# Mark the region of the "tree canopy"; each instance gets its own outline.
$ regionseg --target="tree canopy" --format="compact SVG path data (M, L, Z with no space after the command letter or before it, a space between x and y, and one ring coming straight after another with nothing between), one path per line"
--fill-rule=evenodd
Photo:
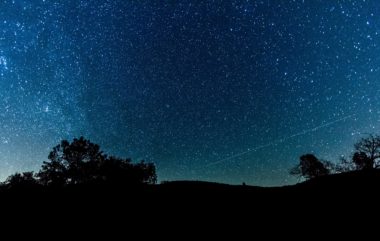
M44 161L40 170L36 175L32 172L16 173L10 176L3 184L10 188L38 186L61 187L72 185L98 183L102 183L116 185L128 185L155 184L157 180L155 164L151 163L147 163L143 161L136 163L132 163L131 159L124 159L107 155L102 152L99 145L93 143L83 137L75 139L71 142L64 140L52 149L48 156L48 161Z
M352 159L353 162L359 170L366 169L371 169L378 168L380 165L379 160L380 162L380 136L374 135L370 135L367 137L362 139L354 145L355 149L355 152Z
M307 179L315 178L321 176L326 175L330 173L330 169L328 168L329 164L328 162L319 160L317 157L312 154L301 155L299 164L290 170L290 174L292 175L296 175L301 176Z

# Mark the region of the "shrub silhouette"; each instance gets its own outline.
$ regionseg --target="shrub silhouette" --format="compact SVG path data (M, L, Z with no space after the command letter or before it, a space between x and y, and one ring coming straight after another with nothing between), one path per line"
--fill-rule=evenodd
M325 161L321 161L316 157L312 154L307 154L300 157L300 163L290 170L290 174L292 175L296 175L301 176L307 179L309 179L321 176L330 174L330 169L329 171L328 167L330 163Z
M12 175L9 176L6 180L4 184L9 188L16 189L25 189L35 187L39 185L37 180L33 172L25 172L23 173L16 173Z
M97 171L95 174L96 179L100 181L104 181L112 183L129 184L143 184L141 183L150 184L155 184L157 180L156 171L155 165L151 163L146 163L142 161L136 164L132 164L130 159L122 159L114 157L109 157L103 159L99 164Z
M44 162L40 171L37 175L41 184L47 186L55 186L57 187L67 185L85 184L98 182L128 184L155 184L157 179L155 165L151 163L147 164L143 162L133 164L130 159L122 159L113 157L109 157L101 151L99 146L82 137L78 139L74 139L70 144L67 140L64 140L51 151L48 157L49 161Z

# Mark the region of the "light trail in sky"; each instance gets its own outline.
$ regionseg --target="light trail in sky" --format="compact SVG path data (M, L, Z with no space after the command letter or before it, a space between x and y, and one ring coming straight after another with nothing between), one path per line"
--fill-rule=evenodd
M243 156L249 153L254 152L285 141L299 136L305 135L309 133L317 131L335 124L346 120L351 118L355 116L355 114L352 114L324 124L305 130L277 140L273 141L269 143L251 148L248 148L248 150L243 152L238 153L229 157L213 162L206 165L206 167L208 167L216 165L227 161L232 160L238 157Z

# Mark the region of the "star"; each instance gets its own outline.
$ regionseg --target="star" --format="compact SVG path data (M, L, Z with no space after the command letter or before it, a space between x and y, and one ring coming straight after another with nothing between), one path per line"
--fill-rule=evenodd
M377 115L380 111L378 71L380 51L377 24L380 20L380 13L374 1L342 1L338 3L326 2L290 1L286 4L263 1L213 1L199 0L196 4L185 1L157 1L46 0L40 1L3 1L0 25L0 181L17 170L37 170L46 159L51 149L62 140L83 136L100 145L106 154L141 160L156 162L159 180L203 180L237 184L243 183L267 186L291 184L298 181L287 173L303 154L312 153L334 162L342 155L349 156L355 142L366 133L377 133L380 126Z

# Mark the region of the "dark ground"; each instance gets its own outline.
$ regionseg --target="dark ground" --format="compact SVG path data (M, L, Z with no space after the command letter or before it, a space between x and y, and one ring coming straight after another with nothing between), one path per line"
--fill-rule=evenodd
M310 233L305 236L301 232L308 231L325 233L344 225L345 232L360 231L359 226L369 227L366 222L376 224L380 185L380 170L365 172L353 172L322 177L292 186L269 188L246 186L237 186L214 183L189 181L169 182L159 185L134 187L98 185L69 187L64 189L21 188L0 191L0 204L3 208L2 217L8 224L25 226L31 224L41 228L63 232L85 231L92 235L106 231L110 238L113 233L127 235L141 229L140 235L156 236L156 231L176 237L177 231L186 237L204 232L211 233L235 232L240 229L239 233L263 232L270 237L281 236L283 231L299 237L314 236L318 233Z
M380 170L371 170L369 171L357 171L320 177L291 186L275 187L262 187L239 185L233 185L196 181L177 181L154 185L129 186L117 185L89 185L75 186L58 189L35 187L20 187L0 190L1 201L8 201L14 203L21 202L25 204L32 203L49 205L62 203L62 206L100 204L107 204L112 203L114 208L124 204L140 205L147 204L146 209L160 205L171 207L175 205L184 205L215 206L222 205L227 208L235 205L240 208L253 209L259 209L261 205L272 205L280 207L288 204L292 205L306 202L323 204L333 201L349 201L358 198L376 198L380 192Z

